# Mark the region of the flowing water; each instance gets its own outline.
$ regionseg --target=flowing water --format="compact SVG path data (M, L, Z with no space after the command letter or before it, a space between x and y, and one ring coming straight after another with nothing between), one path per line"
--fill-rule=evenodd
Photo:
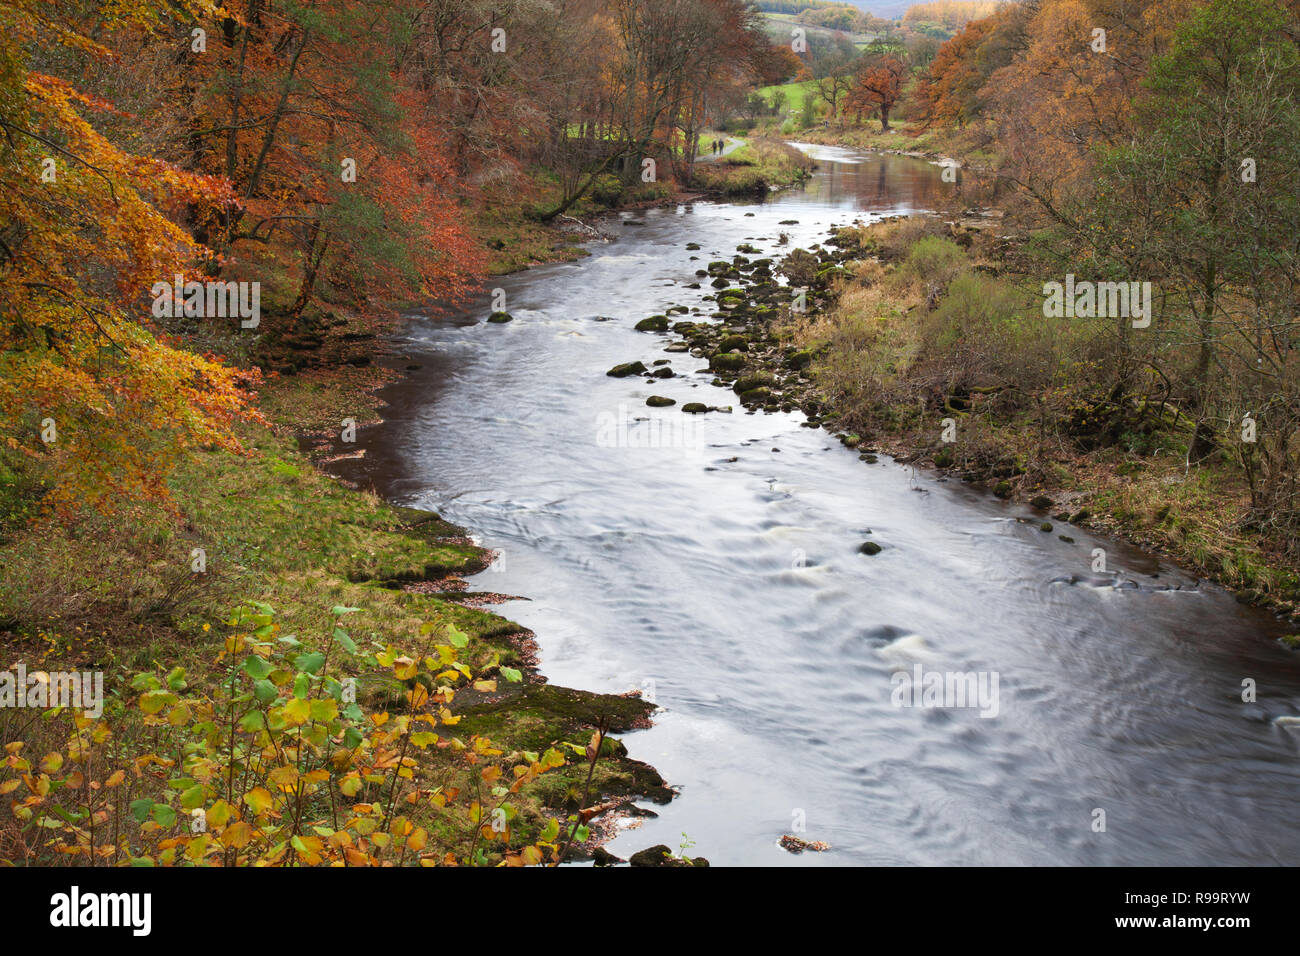
M359 436L367 457L339 469L397 502L435 509L475 532L502 557L473 587L528 597L499 610L538 634L544 674L559 684L610 692L643 689L663 708L652 729L625 737L632 756L651 762L681 795L609 846L619 856L659 842L677 848L684 832L714 864L1300 864L1294 801L1300 784L1300 729L1276 718L1300 714L1300 659L1279 646L1274 621L1149 555L1062 524L1044 534L1027 508L886 460L870 466L797 413L684 415L682 402L732 403L695 356L664 353L665 336L633 331L635 321L674 305L701 306L694 271L750 242L770 255L823 240L830 225L926 209L945 187L936 167L915 159L818 148L821 169L807 187L756 205L696 203L613 219L614 242L592 244L590 258L502 278L513 323L486 325L487 299L470 316L414 319L399 346L420 369L387 391L386 421ZM994 708L899 706L895 674L913 675L967 671L998 682ZM656 382L604 375L617 362L669 358L678 377ZM777 846L784 832L833 844L832 852L791 855ZM1092 573L1093 549L1101 547L1116 578ZM676 398L677 408L646 408L651 393ZM1245 679L1257 681L1258 702L1241 700ZM868 536L884 548L874 557L857 553Z

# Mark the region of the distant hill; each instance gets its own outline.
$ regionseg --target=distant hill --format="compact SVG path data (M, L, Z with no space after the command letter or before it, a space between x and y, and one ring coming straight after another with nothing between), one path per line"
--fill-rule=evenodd
M915 0L844 0L845 4L853 6L882 18L893 19L899 19L908 8L914 4Z
M757 5L761 11L793 15L804 9L832 6L851 6L885 19L899 19L909 6L913 4L914 0L757 0Z

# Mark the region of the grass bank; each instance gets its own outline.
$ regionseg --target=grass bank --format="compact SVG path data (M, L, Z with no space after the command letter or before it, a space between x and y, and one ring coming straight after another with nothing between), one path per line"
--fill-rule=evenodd
M753 138L748 143L714 162L696 164L694 172L694 179L691 185L715 196L728 198L765 196L772 190L804 182L810 175L816 164L804 154L777 139L765 138Z

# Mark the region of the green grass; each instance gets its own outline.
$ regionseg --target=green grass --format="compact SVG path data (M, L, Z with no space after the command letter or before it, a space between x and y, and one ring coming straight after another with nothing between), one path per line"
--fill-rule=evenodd
M780 91L785 94L786 100L781 109L788 114L792 111L796 113L802 109L804 100L807 96L811 95L816 86L816 80L803 81L772 85L760 88L756 91L770 103L773 92Z

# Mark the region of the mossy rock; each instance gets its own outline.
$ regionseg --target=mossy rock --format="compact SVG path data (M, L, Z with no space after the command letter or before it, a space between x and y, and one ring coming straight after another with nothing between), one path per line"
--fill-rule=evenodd
M1040 524L1040 531L1047 533L1054 530L1053 525L1049 521L1045 521Z
M993 494L997 497L1003 499L1009 498L1012 492L1012 487L1008 481L1003 480L997 483L993 490Z
M749 343L746 337L741 335L734 334L723 337L718 346L719 353L726 353L734 350L747 351Z
M510 313L501 311L492 312L486 321L490 323L501 324L513 321L513 317Z
M769 373L763 372L758 372L740 377L732 386L734 391L738 394L761 388L769 389L776 384L775 377Z
M646 367L641 361L619 364L610 369L606 374L612 377L621 378L646 372Z
M730 352L726 352L713 355L710 359L710 368L715 370L736 371L745 367L747 363L746 357L740 353Z
M685 245L686 250L691 251L697 251L701 249L700 243L690 242Z
M582 691L549 684L527 684L518 692L502 699L471 705L458 713L462 718L457 731L458 735L481 733L504 739L501 730L504 725L512 725L511 744L521 749L544 750L557 741L569 739L596 726L603 716L611 733L622 733L647 726L655 707L641 698Z
M709 867L708 860L702 857L685 859L674 856L671 851L666 845L660 844L634 853L629 859L630 866L637 867Z
M756 387L739 393L739 398L742 403L748 405L760 404L765 405L769 403L773 398L773 394L770 388L766 387Z
M665 332L668 330L668 318L664 315L656 315L644 319L638 322L634 328L638 331Z
M646 399L646 405L650 407L668 407L676 404L676 400L663 396L652 395Z
M858 547L858 552L865 555L872 556L880 553L883 549L880 545L872 541L865 541Z
M682 405L682 412L690 414L699 414L709 412L709 407L703 403L695 402L691 402Z
M1053 503L1052 499L1045 495L1038 495L1031 499L1029 503L1031 507L1041 510L1045 510L1051 507Z
M786 366L792 369L799 370L804 369L811 365L815 354L810 350L800 350L792 353L787 357L785 362Z

